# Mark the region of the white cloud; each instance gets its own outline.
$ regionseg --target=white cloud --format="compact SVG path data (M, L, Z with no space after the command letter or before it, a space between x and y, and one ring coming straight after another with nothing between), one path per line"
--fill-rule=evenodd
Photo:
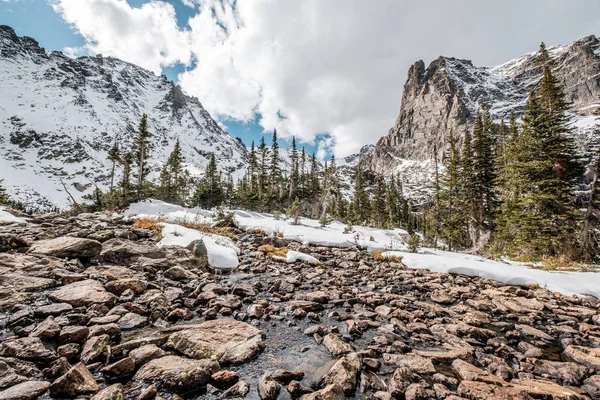
M88 52L87 51L85 47L67 47L63 48L63 53L69 57L72 58L76 58L84 55Z
M180 0L186 5L197 8L186 29L178 28L173 7L162 1L152 1L139 8L132 8L123 0L52 0L55 9L86 38L88 50L116 56L158 72L162 66L178 62L196 61L194 68L181 74L179 79L185 91L198 97L215 118L251 121L260 113L259 122L268 133L276 126L281 137L297 136L302 142L313 143L318 135L328 133L331 139L318 143L321 155L332 146L337 156L346 155L383 136L393 124L398 112L407 70L418 59L432 60L440 54L471 59L478 65L493 65L535 49L543 39L548 44L565 43L600 30L600 3L594 0L571 2L556 0L508 0L500 2L430 0L421 2L341 0L276 1L272 0L237 1L233 0Z
M179 62L186 64L190 63L191 55L189 48L189 31L180 30L175 19L175 12L172 5L161 1L152 1L144 4L139 8L133 8L124 0L49 0L55 12L59 13L65 21L73 25L78 32L85 38L87 50L92 54L100 53L120 58L151 70L156 73L161 73L161 67L172 65Z

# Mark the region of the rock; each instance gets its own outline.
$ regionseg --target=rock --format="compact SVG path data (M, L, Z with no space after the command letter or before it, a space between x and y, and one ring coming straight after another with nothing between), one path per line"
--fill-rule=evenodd
M139 368L139 367L152 360L158 358L163 357L166 353L160 348L154 344L148 344L132 350L129 352L129 356L134 362L135 366Z
M122 376L130 374L135 370L136 366L134 360L130 357L126 357L122 359L106 366L101 369L101 371L109 375L116 376Z
M60 344L72 343L83 344L89 336L89 328L82 326L67 326L63 327L59 334L58 340Z
M339 385L335 384L330 384L324 388L315 392L310 394L304 395L299 400L346 400L346 397L342 389Z
M143 256L152 259L162 258L164 255L163 251L154 246L121 238L115 238L104 242L100 256L105 262L120 264L132 259L136 259Z
M125 330L129 330L139 328L146 325L148 320L147 317L142 316L136 313L130 312L121 317L117 323L120 329Z
M98 391L99 387L89 370L81 363L79 363L72 368L64 375L54 381L50 387L50 394L54 397L66 397L71 398L90 393L94 393Z
M582 400L587 399L587 396L583 395L583 391L579 389L571 387L561 386L553 382L544 380L522 379L514 379L511 383L512 386L528 394L533 398L551 398L554 400L575 400L579 399Z
M55 352L45 347L39 337L25 337L21 338L11 339L6 340L0 344L0 356L7 357L16 357L20 359L33 361L37 362L42 361L50 361L56 358Z
M300 300L304 300L306 301L319 303L323 304L327 304L329 301L329 296L326 292L320 291L314 291L316 292L298 293L295 295L295 299Z
M415 377L411 370L405 367L401 367L395 369L394 373L390 379L387 390L390 395L394 398L401 399L409 386L415 379Z
M287 390L292 397L294 399L298 398L303 395L306 394L310 393L313 391L309 388L304 386L299 382L294 380L289 383L287 387Z
M0 391L0 400L32 400L37 398L46 392L50 386L50 383L45 381L27 381L25 382L19 383L7 389Z
M430 359L413 354L392 354L384 353L383 358L385 363L397 367L404 367L419 374L434 374L436 370L433 364Z
M405 400L426 400L429 398L428 397L427 393L422 385L415 383L409 385L404 394Z
M490 399L499 400L532 400L532 398L525 392L519 388L498 386L482 382L468 381L465 380L460 383L457 390L459 395L466 398L476 400L486 400Z
M570 345L564 350L564 354L571 359L579 363L591 368L595 369L596 371L600 371L600 348L590 348L579 346Z
M105 334L101 335L92 337L87 340L83 346L80 357L80 359L84 364L88 364L90 362L94 360L101 355L109 341L109 336Z
M55 379L63 375L69 371L72 367L66 358L67 357L61 357L51 363L49 368L48 368L43 371L45 376L51 379Z
M336 334L330 333L323 338L323 344L326 349L330 352L332 356L336 357L353 352L352 347L348 344L343 342Z
M112 293L119 295L128 290L132 290L135 294L139 294L145 291L148 285L146 281L136 278L125 278L109 281L105 284L105 288Z
M262 306L258 304L253 304L248 307L247 313L249 318L252 318L259 319L263 316L265 311L263 306Z
M563 385L568 386L580 386L582 381L588 374L588 369L574 362L563 362L531 359L527 359L526 362L522 362L521 366L523 370L534 373L535 375L553 378Z
M115 303L117 299L114 295L106 291L101 283L95 280L86 280L72 283L55 290L49 294L49 298L56 302L68 303L75 307L86 306L90 306L94 304L102 304L111 305Z
M586 391L590 396L594 400L600 400L600 375L593 375L584 381L583 384L582 389Z
M327 384L338 384L346 395L351 395L354 393L357 382L358 375L362 365L360 357L355 353L351 353L338 360L324 376L323 381Z
M45 255L60 258L90 258L98 256L102 249L102 244L97 241L88 239L73 237L69 237L65 236L52 239L37 241L29 248L28 253Z
M248 383L242 380L241 380L222 393L221 397L223 398L238 397L242 397L242 398L246 396L250 390L250 387Z
M180 266L174 266L165 271L164 276L169 279L177 281L184 280L188 280L197 279L198 275Z
M553 340L552 336L551 336L544 332L531 326L519 324L515 324L515 329L525 336L534 337L542 340L551 341Z
M277 382L269 375L265 374L260 378L258 386L258 392L261 399L266 400L276 400L278 395L281 388L281 385Z
M135 375L133 379L153 382L157 382L170 388L185 391L191 390L204 385L209 382L211 375L215 373L219 368L219 364L213 360L194 360L171 355L151 360L140 368Z
M270 375L274 380L282 384L287 384L294 380L301 381L304 377L304 372L300 370L276 370Z
M91 398L90 400L124 400L124 394L123 385L119 384L113 384L103 389Z
M261 331L250 325L236 320L224 318L210 321L171 334L166 344L167 347L189 357L196 359L212 358L223 364L233 364L246 362L255 357L264 347Z
M57 316L64 313L69 312L73 309L73 305L66 303L54 303L38 307L34 311L34 315L39 317L52 316Z
M505 383L502 379L490 373L464 361L459 359L457 359L452 362L452 369L461 380L476 381L483 382L500 385L501 386Z
M198 259L207 259L208 257L208 252L205 244L202 239L198 239L193 241L186 247L186 248L191 251L194 257Z
M211 381L216 387L221 388L226 388L231 386L236 383L239 379L239 375L235 371L227 370L222 370L215 373L211 376Z
M54 317L50 316L36 326L34 330L29 335L33 337L38 337L43 340L49 340L55 337L60 333L61 329L60 325L54 321Z

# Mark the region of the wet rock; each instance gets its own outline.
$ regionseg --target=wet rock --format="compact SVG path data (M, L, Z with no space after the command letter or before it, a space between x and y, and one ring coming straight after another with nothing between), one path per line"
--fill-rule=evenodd
M50 316L36 326L34 330L29 335L33 337L38 337L43 340L49 340L55 337L60 333L61 329L60 325L54 321L54 317Z
M248 383L245 381L241 380L222 393L221 397L223 398L240 397L245 397L248 393L250 391L250 387Z
M579 386L584 378L588 375L588 369L574 362L563 362L544 360L529 359L521 363L521 368L525 371L534 373L535 375L553 378L563 385L568 386Z
M135 375L133 379L154 382L158 382L170 388L185 391L194 389L209 382L211 375L215 373L219 368L219 364L213 360L196 360L175 356L164 356L150 361L141 367Z
M409 385L404 394L405 400L427 400L428 398L427 392L425 390L423 386L417 383L414 383Z
M298 381L294 380L289 383L287 387L287 390L294 399L300 397L305 394L311 393L313 391L309 388L304 386Z
M330 352L332 356L336 357L353 352L352 347L348 344L342 341L336 334L330 333L323 338L323 344L326 349Z
M340 386L345 394L350 395L354 393L357 382L358 375L361 368L361 358L355 353L350 353L337 361L322 379L327 384L336 384Z
M82 326L66 326L59 332L58 340L60 344L70 343L74 343L83 344L89 336L89 328Z
M211 376L211 381L216 387L221 388L227 388L239 381L239 375L235 371L227 370L222 370L215 373Z
M197 359L210 358L218 360L222 364L233 364L245 362L253 358L263 349L262 332L251 325L231 319L226 318L209 321L171 334L165 346L189 357Z
M264 307L258 304L253 304L249 306L247 311L248 317L252 318L259 319L264 315L265 311Z
M282 386L277 382L269 375L265 374L260 378L258 386L258 390L260 398L264 400L273 400L277 399L277 397Z
M51 304L38 307L34 310L34 315L40 317L53 316L57 316L70 311L74 308L71 304L65 303L53 303Z
M346 397L342 389L339 385L335 384L330 384L324 388L313 393L304 395L299 399L303 400L346 400Z
M164 276L169 279L177 281L197 279L198 275L180 266L174 266L165 271Z
M465 380L460 383L457 390L459 395L469 399L480 400L494 399L499 400L532 400L532 398L524 391L518 388L498 386L482 382L468 381Z
M304 377L304 372L300 370L276 370L270 375L274 380L282 384L287 384L294 380L301 381Z
M75 307L86 306L90 306L94 304L104 304L111 305L115 303L117 299L114 295L106 291L101 283L95 280L85 280L66 285L60 288L55 290L49 294L49 298L55 301L70 304Z
M69 371L72 367L64 356L59 358L51 363L49 368L48 368L43 371L45 376L51 379L55 379L63 375Z
M50 387L50 394L54 397L64 397L73 398L81 395L98 392L99 387L89 370L80 362L64 375L54 381Z
M50 383L45 381L27 381L25 382L19 383L7 389L0 391L0 400L32 400L37 398L46 392L50 386Z
M97 241L88 239L73 237L57 237L59 238L38 241L34 242L28 251L28 253L45 255L60 258L90 258L98 256L102 249L102 244Z
M114 384L109 386L108 386L93 396L90 400L124 400L124 392L123 385L119 384Z

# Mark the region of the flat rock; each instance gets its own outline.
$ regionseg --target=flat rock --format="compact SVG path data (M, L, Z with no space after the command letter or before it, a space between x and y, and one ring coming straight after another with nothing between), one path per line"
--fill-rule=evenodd
M436 370L431 360L427 358L414 354L394 354L384 353L383 356L384 362L389 365L392 365L396 367L403 367L407 368L412 371L421 374L434 374Z
M465 398L477 400L486 400L490 399L499 400L532 400L528 393L518 388L499 386L482 382L468 381L465 380L460 383L457 390L459 395Z
M95 304L105 304L110 305L114 304L117 300L116 296L108 292L101 283L95 280L85 280L72 283L55 290L49 294L49 298L56 302L68 303L75 307L88 306Z
M50 386L50 383L45 381L27 381L15 385L11 387L0 392L0 400L32 400L37 398L46 392Z
M56 358L55 352L45 347L40 338L38 337L22 337L24 338L8 339L0 344L0 356L9 357L15 357L21 359L35 361L50 361Z
M264 347L262 339L262 332L249 324L231 319L226 318L209 321L171 334L165 346L194 359L201 359L208 358L217 360L223 364L234 363L243 363L255 357Z
M501 386L505 384L504 380L484 370L462 360L457 359L452 362L452 369L461 380L474 381L484 382L489 383L496 384Z
M323 344L326 349L330 352L332 356L336 357L353 352L352 347L348 344L342 341L336 334L330 333L323 338Z
M119 238L115 238L104 242L100 256L104 261L118 263L135 258L144 257L152 259L160 258L164 257L164 252L155 246Z
M141 367L135 375L133 379L160 383L163 385L177 390L186 391L195 389L208 383L210 376L219 369L219 364L214 360L203 359L201 360L196 360L175 356L167 356L152 360Z
M89 239L65 236L52 239L37 241L32 244L27 253L45 255L60 258L90 258L98 256L102 249L102 244L97 241Z
M571 359L577 362L586 366L594 369L598 371L600 370L600 348L591 348L580 346L569 345L564 351L564 354Z
M92 397L90 400L124 400L124 394L123 385L118 383L109 386L103 389Z
M330 384L324 388L310 394L303 395L299 400L347 400L342 388L336 384Z

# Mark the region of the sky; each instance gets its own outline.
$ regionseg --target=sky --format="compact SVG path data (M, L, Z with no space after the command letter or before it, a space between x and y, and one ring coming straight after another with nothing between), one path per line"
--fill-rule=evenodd
M496 65L537 49L542 40L548 45L565 44L591 34L600 35L600 0L508 0L500 1L464 0L425 0L421 1L395 0L101 0L0 0L0 23L12 26L18 34L34 37L47 50L61 50L73 57L99 53L135 63L158 74L163 73L180 85L187 94L198 97L206 109L233 136L241 137L247 145L265 135L268 143L275 127L284 147L294 135L299 143L323 159L333 154L338 157L355 153L365 144L374 143L392 127L398 113L408 69L416 61L422 59L427 64L441 55L469 59L476 65Z

